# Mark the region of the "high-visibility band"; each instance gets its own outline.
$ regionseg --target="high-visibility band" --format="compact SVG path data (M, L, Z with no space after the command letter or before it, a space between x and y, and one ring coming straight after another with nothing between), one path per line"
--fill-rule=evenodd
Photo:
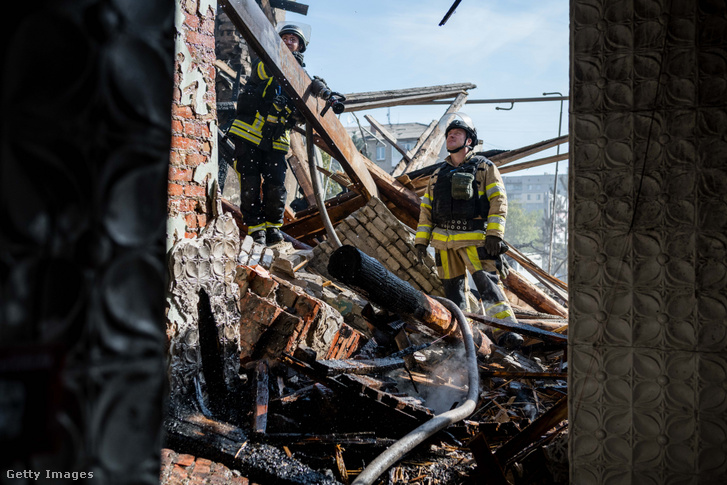
M428 231L417 231L415 235L415 239L420 238L429 240L428 239L430 238L430 234L432 234Z
M488 200L492 200L495 197L499 195L504 191L503 187L499 184L498 183L494 183L487 186L486 189Z
M274 78L270 77L263 91L262 96L264 98L265 98L267 89L272 83ZM263 71L264 73L264 68ZM261 78L264 79L266 78Z
M449 272L449 268L448 255L447 251L439 251L438 253L441 264L443 276L443 279L450 279Z
M246 131L259 137L262 137L262 132L261 130L263 123L262 119L258 122L257 118L252 126L251 125L238 119L236 119L231 126L237 129Z
M267 227L273 227L278 228L282 227L283 224L281 223L276 223L266 222Z
M488 223L487 226L486 230L489 231L491 230L496 231L503 233L505 232L505 228L504 225L496 223Z
M253 226L249 226L248 229L248 234L259 231L259 230L263 230L266 228L266 224L268 223L263 222L263 223Z
M433 233L434 240L446 242L449 241L480 241L485 239L485 234L479 231L475 232L470 232L455 234L444 234L440 233L435 230Z
M467 256L471 263L474 267L476 272L482 270L482 266L479 257L477 253L477 247L473 246L468 246L466 249Z
M257 73L258 77L262 80L268 79L268 75L266 72L265 68L264 63L260 62L257 67Z
M247 131L238 129L233 126L230 129L230 133L234 133L233 134L249 141L258 146L261 141L261 137L250 133Z
M424 208L432 209L432 206L423 202L420 205L420 207L426 207Z

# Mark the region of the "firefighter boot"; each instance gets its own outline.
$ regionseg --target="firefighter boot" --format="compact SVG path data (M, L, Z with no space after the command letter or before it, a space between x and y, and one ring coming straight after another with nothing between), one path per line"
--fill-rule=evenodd
M266 232L263 228L262 230L258 230L250 234L253 239L254 242L258 244L265 245L266 245Z
M268 227L266 230L266 234L267 246L272 246L281 242L284 240L282 233L277 227Z
M472 276L479 293L485 311L485 315L489 317L503 320L509 323L517 323L515 316L505 294L498 284L498 278L497 273L481 270L475 272ZM509 350L515 350L522 346L524 340L522 336L516 333L499 330L497 329L493 330L488 328L487 334L499 345Z

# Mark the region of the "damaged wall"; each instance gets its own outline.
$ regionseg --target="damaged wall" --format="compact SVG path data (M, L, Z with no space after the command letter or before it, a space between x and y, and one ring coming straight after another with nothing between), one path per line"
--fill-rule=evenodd
M168 195L167 249L179 240L197 235L207 222L209 209L206 200L212 189L211 185L217 177L218 171L216 140L217 134L215 80L215 22L216 0L191 0L177 3L175 21L175 82L172 111L172 147L170 157Z
M571 149L569 245L570 303L569 396L571 484L627 484L725 483L727 479L727 379L727 267L727 208L724 195L727 190L727 115L726 7L724 2L621 1L575 0L571 3Z

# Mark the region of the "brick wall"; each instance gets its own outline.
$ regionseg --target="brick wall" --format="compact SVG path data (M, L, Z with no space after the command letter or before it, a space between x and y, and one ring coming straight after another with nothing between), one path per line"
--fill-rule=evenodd
M175 23L176 34L175 57L175 81L172 110L172 134L168 184L168 212L167 243L168 248L181 239L196 237L208 221L209 205L206 200L217 174L216 136L217 132L215 81L215 39L214 35L216 2L212 0L187 0L179 3Z
M393 215L382 201L373 197L365 206L350 215L338 224L335 229L342 244L355 246L366 254L378 260L388 270L417 289L429 295L444 296L441 282L437 276L433 258L428 257L424 264L419 263L413 243L413 234ZM314 247L315 258L309 266L327 277L331 278L327 271L329 257L334 249L327 241Z

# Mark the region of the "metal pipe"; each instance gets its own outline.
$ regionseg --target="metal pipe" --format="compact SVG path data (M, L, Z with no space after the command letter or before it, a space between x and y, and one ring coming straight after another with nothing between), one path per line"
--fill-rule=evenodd
M319 174L317 168L317 153L314 149L313 134L313 129L310 123L306 123L306 148L309 165L309 170L311 177L316 202L318 206L319 213L322 219L328 236L335 249L341 248L342 244L337 235L329 217L327 212L320 185Z
M555 173L551 219L550 238L548 260L547 270L550 275L551 273L553 250L555 227L555 218L557 194L558 176L558 161L556 161L555 169ZM559 120L558 137L561 137L563 106L563 101L561 98ZM559 92L553 92L551 93L543 93L543 96L559 95L562 99L563 95ZM557 146L557 153L559 155L560 145Z
M479 394L479 373L471 329L461 310L454 303L447 299L438 297L433 297L444 305L455 317L461 331L466 351L469 386L467 398L461 405L454 409L438 415L414 430L388 448L368 465L358 476L352 485L370 485L385 471L408 452L439 431L454 423L463 420L474 412Z

